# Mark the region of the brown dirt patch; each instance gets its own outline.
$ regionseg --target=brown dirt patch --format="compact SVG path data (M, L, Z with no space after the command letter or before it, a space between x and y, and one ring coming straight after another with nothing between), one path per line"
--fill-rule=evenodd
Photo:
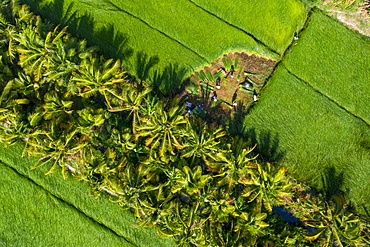
M340 1L327 0L323 0L317 6L328 14L328 15L337 19L349 28L353 29L366 36L370 36L370 18L369 7L370 1L360 2L362 1L357 1L347 8L344 8L344 4L340 3Z
M193 107L199 105L203 108L200 112L197 106L193 109L193 114L188 114L200 116L209 122L215 122L222 125L228 125L230 120L234 119L235 115L239 118L243 116L245 112L251 105L255 103L253 99L253 94L257 94L257 100L260 91L276 64L276 61L255 55L249 55L243 52L236 52L227 54L202 70L206 74L214 75L213 79L207 80L202 80L199 76L200 71L195 72L189 79L184 94L187 100L193 103ZM230 65L224 63L225 59L229 59L235 66L238 60L238 63L235 67L234 78L231 77ZM249 83L248 91L245 85L247 76L253 83ZM220 89L216 89L216 81L219 76L220 80ZM217 95L217 101L214 101L212 96ZM226 68L221 72L217 73L220 68ZM245 71L250 72L245 74Z

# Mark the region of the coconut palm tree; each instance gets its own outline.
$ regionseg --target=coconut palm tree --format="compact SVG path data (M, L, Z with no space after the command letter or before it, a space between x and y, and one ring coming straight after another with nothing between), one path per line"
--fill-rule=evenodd
M359 218L352 213L346 211L346 202L343 196L334 195L332 201L328 202L325 202L325 207L323 211L318 211L318 214L310 214L304 219L305 225L315 228L312 232L305 234L305 238L312 241L318 239L320 243L320 246L331 246L335 245L340 247L347 246L365 246L365 242L362 242L361 232L363 227Z
M141 120L140 112L141 114L143 108L145 108L145 103L151 103L150 101L148 102L145 101L146 98L151 91L151 88L148 87L144 90L140 91L130 85L128 85L123 88L123 94L121 98L122 100L118 106L115 106L109 109L107 109L111 112L129 111L128 117L132 119L133 132L136 133L136 128L141 124Z
M207 168L211 170L215 170L215 165L223 162L227 162L226 153L229 151L221 148L221 138L224 138L226 136L226 132L223 128L211 129L202 119L197 119L190 122L192 128L189 128L189 135L186 139L183 150L180 156L184 158L189 158L192 164L198 163L200 159L205 162Z
M31 156L36 156L40 157L38 162L30 168L34 169L47 164L52 164L46 175L52 173L59 165L62 169L62 174L65 175L67 170L66 168L66 164L71 165L74 161L74 156L80 152L88 143L88 142L83 139L77 138L78 130L73 127L73 125L64 130L55 130L51 125L49 130L37 130L27 136L25 151Z
M240 178L240 174L243 173L245 169L251 168L255 167L251 161L256 160L257 156L253 157L250 157L250 153L254 150L255 146L249 149L243 148L243 142L242 138L234 137L231 141L230 149L231 153L230 152L227 158L227 162L222 163L222 168L219 169L219 174L216 176L218 177L217 182L217 186L220 187L225 186L227 193L230 193L235 187L237 185Z
M231 214L227 219L227 221L214 221L210 219L208 228L209 226L208 234L210 235L215 246L253 246L257 243L258 238L265 235L264 229L269 225L263 220L267 217L267 213L259 213L252 209L250 209L241 213L236 213L233 209ZM229 205L229 211L231 208ZM219 214L223 214L220 211Z
M78 66L79 67L78 72L75 73L71 79L71 80L76 82L76 84L79 88L79 96L83 97L88 98L94 95L99 96L99 94L104 97L106 103L109 109L113 109L111 103L112 101L116 102L120 100L124 101L125 100L122 96L123 92L116 87L116 83L117 84L125 82L124 78L123 78L126 72L122 70L120 60L113 61L113 59L110 59L104 62L102 57L98 59L89 54L81 62Z
M261 210L262 204L266 210L272 212L272 205L280 205L285 203L284 197L290 196L290 184L285 176L286 168L281 168L279 169L274 167L269 163L263 164L253 163L254 167L255 168L245 167L239 171L240 178L238 182L245 187L244 188L241 196L249 198L248 202L255 202Z
M134 139L138 139L142 136L145 140L145 146L153 150L158 150L160 157L164 157L167 154L176 155L175 151L183 149L182 138L188 135L185 130L189 120L182 115L182 108L177 105L170 107L168 111L165 110L163 103L158 102L154 110L155 110L151 118L141 125L136 128L137 132Z

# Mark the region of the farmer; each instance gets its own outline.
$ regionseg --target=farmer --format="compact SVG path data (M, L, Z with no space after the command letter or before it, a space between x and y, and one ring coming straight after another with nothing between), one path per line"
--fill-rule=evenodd
M217 72L219 72L224 71L222 72L227 73L225 68L224 67L220 67Z
M247 75L242 83L240 83L240 85L246 87L244 88L248 89L253 86L252 85L250 82L251 81L248 77Z
M255 90L253 92L253 101L256 102L258 101L257 96L257 94Z
M234 65L231 65L230 73L232 74L230 76L233 80L234 76L234 71L235 73Z
M217 94L215 90L213 93L212 99L214 99L212 100L216 102L217 100Z
M188 109L192 108L192 103L188 101L186 101L185 103L186 105L187 110Z
M252 84L248 82L247 83L246 81L244 85L246 89L250 89L248 88L252 87Z
M220 85L221 78L219 76L216 80L216 89L220 89L221 88Z

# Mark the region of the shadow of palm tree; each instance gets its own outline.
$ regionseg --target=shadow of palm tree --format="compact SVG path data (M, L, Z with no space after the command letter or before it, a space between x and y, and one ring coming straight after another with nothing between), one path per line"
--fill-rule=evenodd
M55 23L59 23L64 26L69 26L68 31L72 33L75 37L86 39L90 45L97 46L106 57L117 59L121 59L123 64L130 73L136 76L140 81L151 80L154 90L163 96L170 96L181 84L188 70L176 64L170 64L162 70L158 69L154 71L153 69L159 62L159 58L156 56L151 57L141 51L135 51L128 45L129 35L119 31L113 24L109 24L97 27L97 23L101 23L101 21L95 19L93 15L88 10L83 13L77 9L73 2L66 5L64 0L50 2L47 4L43 4L37 1L25 0L23 1L29 5L34 12L43 16L49 19ZM82 1L90 6L107 8L112 11L118 11L112 6L108 6L106 2ZM129 62L131 57L134 57L133 61Z
M137 52L136 55L136 74L140 81L144 81L149 79L149 73L152 68L159 62L159 58L157 56L153 57L150 57L146 54L142 52Z
M56 24L60 24L63 26L68 26L68 31L78 38L86 39L89 43L89 45L98 46L101 51L108 57L117 59L126 60L133 55L133 50L128 44L129 36L121 32L111 24L105 25L102 27L97 28L96 23L98 23L92 14L87 11L83 13L76 10L77 8L73 2L66 5L64 0L52 1L46 4L40 3L39 1L23 0L23 2L30 6L33 12L47 18Z
M162 96L174 96L175 93L178 88L180 88L182 82L184 78L188 71L183 67L182 67L177 64L170 64L162 70L156 70L154 73L152 80L151 79L153 88L157 94L159 94Z
M334 195L341 194L342 194L342 190L344 178L344 173L342 172L338 174L335 167L328 167L330 168L326 168L322 177L323 190L324 192L329 198Z
M252 128L245 131L243 136L247 143L252 146L256 144L257 144L256 149L255 147L254 151L262 156L262 158L272 162L278 162L282 160L285 155L285 151L280 150L279 147L279 138L278 134L273 135L269 132L258 132L253 128Z

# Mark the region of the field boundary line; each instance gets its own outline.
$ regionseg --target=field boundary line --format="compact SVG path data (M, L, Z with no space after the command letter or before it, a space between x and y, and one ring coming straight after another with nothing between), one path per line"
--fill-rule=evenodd
M190 2L207 13L213 16L222 21L228 25L241 31L251 37L256 43L265 47L271 52L279 56L279 57L282 55L277 52L258 39L252 34L248 32L240 27L229 22L215 14L210 11L209 11L200 5L199 5L191 0L187 0Z
M313 11L319 12L326 16L330 19L343 26L348 30L354 34L358 35L367 42L369 42L370 40L370 36L365 35L360 32L359 30L352 28L351 28L347 25L341 21L337 18L333 16L330 16L325 10L321 9L320 8L315 6L314 8L313 6Z
M308 82L301 78L297 75L291 71L284 65L283 65L287 72L312 89L319 94L327 98L328 100L336 105L345 111L349 114L356 118L360 120L364 123L369 127L370 127L370 123L368 122L364 119L348 110L347 108L343 106L338 102L334 99L328 95L325 94L318 89L313 86Z
M289 45L282 53L280 57L275 66L268 77L266 78L265 83L261 89L261 94L263 94L263 89L268 86L270 80L274 75L276 70L279 66L284 60L286 52L292 47L295 41L294 38ZM306 17L304 22L300 28L297 34L299 36L300 33L305 30L308 24L312 11L312 9L309 9L306 14Z
M204 57L194 50L181 42L178 40L172 37L166 33L158 29L151 25L147 22L139 17L138 17L131 13L121 8L110 1L108 0L102 0L102 2L104 2L111 6L114 9L107 9L104 11L117 11L122 12L128 15L133 18L138 20L143 23L150 28L156 31L164 36L169 39L173 41L174 41L180 45L193 53L199 57L207 63L209 63L209 61ZM87 3L81 2L85 4Z
M297 43L298 41L299 43L299 38L301 33L307 29L311 16L315 9L311 8L307 11L306 16L304 22L297 33L298 39ZM278 63L282 62L285 58L285 55L288 50L294 45L295 41L294 38L289 45L283 52L279 61L278 62Z
M81 213L89 219L106 229L119 237L122 237L126 242L135 247L140 247L134 243L133 242L128 240L126 237L121 235L117 232L103 223L102 223L98 221L94 218L88 215L81 210L72 203L69 202L65 200L59 196L53 193L37 182L29 177L21 173L15 168L9 165L3 160L0 157L0 164L1 164L9 168L13 171L19 176L23 178L25 178L37 186L49 193L56 198L60 200L77 211Z

